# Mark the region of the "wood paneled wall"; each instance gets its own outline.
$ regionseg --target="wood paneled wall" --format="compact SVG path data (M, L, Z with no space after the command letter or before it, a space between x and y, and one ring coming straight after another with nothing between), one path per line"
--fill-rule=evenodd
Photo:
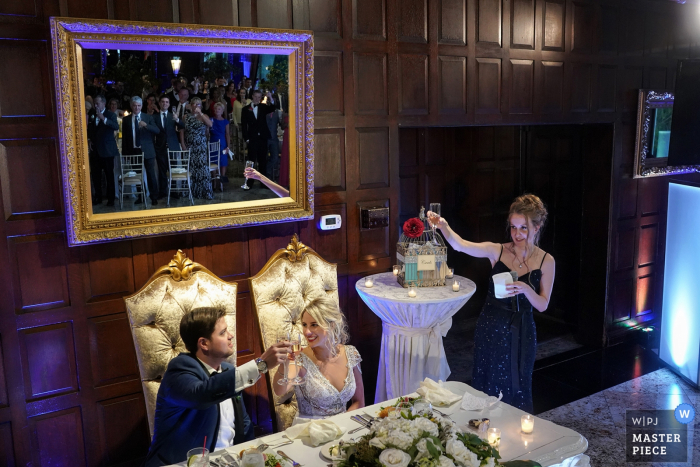
M667 179L631 180L637 90L642 87L672 90L677 59L700 57L700 37L695 6L647 0L161 0L7 0L0 3L0 179L2 208L0 260L8 272L0 299L0 465L125 465L138 463L148 446L145 409L122 297L138 289L179 248L226 280L239 282L239 358L245 362L258 352L245 279L258 271L273 251L284 246L293 233L339 266L340 295L356 343L364 357L363 367L370 403L376 372L380 322L358 299L353 288L357 279L368 272L387 270L391 266L399 218L414 212L399 213L399 199L425 189L418 201L436 196L441 189L430 171L448 152L431 151L405 189L398 181L404 154L398 127L417 127L567 123L614 123L612 174L610 204L607 306L590 335L601 344L639 318L659 316ZM343 215L343 229L320 233L313 222L189 234L67 249L56 140L57 136L48 17L59 16L308 29L316 33L316 216L334 212ZM359 207L370 203L391 207L391 227L377 231L359 232ZM261 432L271 427L262 383L247 393L247 402ZM487 229L500 212L479 211L478 225ZM460 164L461 146L451 148L451 162ZM488 179L477 175L468 183L489 184ZM476 169L490 171L486 159ZM457 194L465 182L454 180ZM430 146L441 148L439 137Z

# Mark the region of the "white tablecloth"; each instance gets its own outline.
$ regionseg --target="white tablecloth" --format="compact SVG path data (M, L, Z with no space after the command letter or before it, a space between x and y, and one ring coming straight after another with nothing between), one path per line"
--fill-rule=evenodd
M441 380L445 381L450 374L450 369L445 356L443 341L452 324L452 317L468 300L476 290L475 284L470 280L459 276L447 280L447 285L440 287L416 287L417 297L411 299L408 295L408 289L400 286L392 272L369 276L374 280L374 286L370 288L365 287L365 278L360 279L356 284L357 293L367 305L383 322L383 327L376 392L374 402L377 403L417 391L421 381L428 377L436 381ZM460 282L460 291L454 292L452 288L453 279Z
M520 417L526 412L499 401L491 408L484 411L462 411L457 403L440 411L450 414L451 418L465 430L469 419L486 417L490 419L490 426L501 429L502 435L499 451L502 457L501 462L515 460L535 460L545 467L589 467L589 459L584 453L588 446L587 439L571 429L557 425L549 421L535 417L534 432L529 435L523 435L520 430ZM288 445L273 450L281 449L293 459L307 467L326 467L330 462L319 455L323 446L313 447L308 445L308 438L301 438ZM366 407L358 411L340 414L329 418L339 426L350 430L361 426L349 418L355 413L362 412L377 416L381 406L393 404L395 400ZM229 453L238 453L244 449L255 446L263 442L270 445L286 440L283 433L276 433L263 438L231 447L226 449ZM446 387L457 394L467 392L480 397L486 397L485 393L475 390L462 382L446 382ZM361 430L354 434L345 433L340 439L348 440L366 434L368 430ZM212 454L211 459L217 459L224 451L219 451ZM181 462L178 467L184 466L186 462Z

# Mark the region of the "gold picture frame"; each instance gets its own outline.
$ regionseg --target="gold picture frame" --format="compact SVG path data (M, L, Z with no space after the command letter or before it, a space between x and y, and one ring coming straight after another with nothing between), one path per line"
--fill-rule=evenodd
M66 212L67 235L69 246L148 236L203 230L295 221L313 218L314 194L313 89L313 33L308 31L263 29L180 24L115 21L51 17L51 27L64 203ZM289 56L289 197L232 202L218 204L97 214L93 213L90 181L84 84L82 64L82 52L84 48L94 49L215 51L228 53L283 54Z

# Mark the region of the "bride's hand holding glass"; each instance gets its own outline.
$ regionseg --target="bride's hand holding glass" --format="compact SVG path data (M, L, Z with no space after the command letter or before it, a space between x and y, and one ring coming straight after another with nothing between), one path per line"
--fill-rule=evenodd
M446 227L447 225L447 221L442 217L438 214L432 211L428 211L427 214L426 214L431 225L437 228L442 229Z

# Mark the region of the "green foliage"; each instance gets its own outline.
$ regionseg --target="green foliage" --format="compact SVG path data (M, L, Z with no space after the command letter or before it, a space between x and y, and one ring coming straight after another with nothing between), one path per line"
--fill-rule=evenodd
M269 67L266 79L267 82L277 86L279 93L285 93L288 91L289 77L289 66L287 56L282 60L276 60L274 64Z
M208 80L212 84L218 76L223 76L228 79L228 77L231 73L236 74L240 73L240 68L233 64L229 63L228 59L224 56L219 54L211 55L207 60L204 61L204 73L205 80Z
M121 60L115 65L108 66L104 73L107 80L115 82L120 81L124 83L125 94L130 96L137 95L140 97L143 89L146 84L153 86L157 84L156 77L150 60L143 60L139 57L135 55L131 55L127 59Z

